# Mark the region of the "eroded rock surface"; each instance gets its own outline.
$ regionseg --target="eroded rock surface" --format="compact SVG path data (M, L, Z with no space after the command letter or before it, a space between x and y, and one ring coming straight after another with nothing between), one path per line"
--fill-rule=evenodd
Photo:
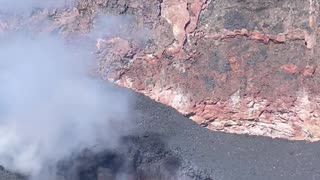
M161 54L157 53L135 56L129 68L114 82L144 93L156 100L174 107L197 122L213 130L218 130L235 133L243 133L293 139L317 140L319 136L318 132L318 84L319 78L317 64L317 42L318 36L317 11L319 7L317 1L263 1L215 1L197 1L172 1L168 4L163 3L164 16L171 26L175 40L173 44L185 41L182 48L173 51L171 46L167 46ZM173 11L170 17L170 9L178 9L184 6L183 2L187 4L189 15L179 19ZM173 6L167 10L169 5Z
M259 135L291 139L320 140L320 123L319 97L320 70L318 66L319 52L319 0L306 1L296 0L193 0L132 0L128 1L118 0L79 0L76 7L57 10L45 10L26 18L14 18L0 22L0 31L17 30L28 27L34 32L51 33L58 32L71 41L82 40L96 45L97 57L100 61L99 74L105 79L145 94L153 99L176 108L180 112L209 129L234 133ZM105 18L108 23L98 23Z

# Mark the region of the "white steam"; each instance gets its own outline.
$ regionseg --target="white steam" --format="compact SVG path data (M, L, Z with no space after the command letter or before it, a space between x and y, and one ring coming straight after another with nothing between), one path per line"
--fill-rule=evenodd
M47 167L54 166L56 162L87 147L91 147L100 142L110 146L115 145L119 136L124 135L123 129L116 128L128 125L127 117L129 113L128 100L125 95L116 92L102 82L89 76L89 56L76 50L69 49L59 40L51 38L32 39L31 38L14 38L0 39L0 109L0 164L10 169L35 176L39 175Z
M74 2L74 0L0 0L0 12L8 12L13 13L11 12L18 13L26 13L38 8L61 8L69 6L73 4Z
M93 60L88 49L68 46L58 37L30 37L25 31L24 34L12 32L8 35L0 32L0 164L10 170L29 175L34 180L56 180L55 173L55 168L58 162L74 153L78 153L85 148L90 148L98 144L108 148L114 147L121 136L126 135L130 123L129 118L130 111L128 94L118 92L105 82L96 79L91 76ZM34 8L62 8L74 2L73 0L0 0L0 13L6 13L16 15L30 14Z

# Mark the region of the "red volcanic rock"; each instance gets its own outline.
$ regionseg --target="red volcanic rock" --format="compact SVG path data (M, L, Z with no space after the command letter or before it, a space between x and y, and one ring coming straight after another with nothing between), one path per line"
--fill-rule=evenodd
M316 60L320 55L318 51L320 39L314 13L309 12L311 4L307 1L295 1L285 0L281 2L266 0L264 2L226 1L184 0L145 1L134 0L117 2L113 4L107 1L99 5L93 5L85 9L79 9L83 16L76 16L83 22L90 19L92 12L98 11L102 4L105 11L115 12L119 15L127 12L136 18L137 28L127 30L131 32L140 27L146 27L151 35L144 43L139 44L135 38L119 37L111 37L98 41L98 57L100 61L100 73L104 78L121 85L143 93L156 100L173 107L196 122L210 129L232 133L259 135L292 139L301 139L313 141L320 139L319 109L316 105L320 103L320 80L318 76L319 69Z
M96 45L98 50L103 50L107 48L107 46L111 47L111 50L114 54L122 56L126 56L129 52L131 49L129 42L120 38L113 38L108 40L98 39L98 40Z
M241 35L244 36L248 36L249 33L247 29L242 29L240 32Z
M284 43L286 41L286 37L284 33L282 33L275 35L271 35L270 38L270 40L274 41L272 42L280 43Z
M190 4L189 8L191 12L190 15L190 21L188 25L187 26L187 33L193 33L197 27L199 16L201 12L206 4L206 1L204 0L195 0Z
M304 31L300 29L295 29L297 30L292 30L287 32L287 35L286 35L288 39L293 40L304 40L305 38L305 33Z
M21 24L22 20L13 19L9 21L0 21L0 31L27 29L34 26L41 32L59 32L65 37L91 37L89 31L96 31L96 18L102 14L118 17L128 16L132 17L129 22L118 21L119 31L113 32L106 36L102 35L92 40L96 45L99 62L99 74L105 79L140 92L158 101L173 107L199 124L203 125L210 129L232 133L246 134L314 141L320 139L320 111L318 105L320 101L320 80L318 62L320 55L318 50L320 39L316 13L310 13L312 8L317 10L316 3L311 4L307 1L299 1L285 0L281 1L267 0L262 2L254 1L230 1L182 0L148 0L115 1L101 0L97 1L89 0L80 0L76 8L67 10L58 10L51 13L45 12L32 15L31 20ZM49 21L44 29L40 26L35 26L45 20Z
M250 39L265 42L263 43L268 43L270 39L269 38L268 36L257 31L253 31L250 36Z
M238 60L234 57L233 57L229 59L230 66L232 70L236 72L237 71L239 70L240 66L239 60Z
M187 23L190 21L190 17L189 13L187 9L187 1L175 0L164 0L161 5L162 10L161 14L163 18L165 18L172 27L172 29L176 42L174 46L174 48L180 49L185 41L186 37L186 32L185 28Z
M310 77L315 73L316 69L316 67L308 65L307 65L305 69L303 70L302 75L306 77Z
M296 65L292 64L284 64L286 65L282 65L281 68L282 71L288 74L296 74L298 71L298 67Z

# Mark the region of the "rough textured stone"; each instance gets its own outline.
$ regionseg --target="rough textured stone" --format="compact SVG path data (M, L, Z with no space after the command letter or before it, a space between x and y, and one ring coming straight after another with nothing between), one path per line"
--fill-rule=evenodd
M319 38L313 33L317 28L310 19L314 18L313 8L318 8L317 4L304 1L266 1L262 3L257 1L219 1L207 1L207 6L203 6L198 25L194 33L187 34L187 42L183 48L186 54L173 54L168 50L160 56L152 56L135 61L130 68L117 83L140 91L161 102L172 106L200 124L211 122L206 126L210 129L236 133L244 133L294 139L318 140L316 136L309 134L317 134L315 130L311 130L304 125L311 123L312 110L299 102L299 99L312 94L316 95L318 91L314 83L318 81L315 68L317 64L316 59L317 55L313 49L317 46L315 39ZM309 103L316 104L316 98L312 98ZM127 79L131 79L130 84ZM191 17L193 13L189 12ZM305 128L309 130L301 130Z
M41 24L46 16L51 18L44 26L37 26L36 30L42 32L58 32L72 41L86 37L96 42L97 52L97 57L100 61L99 72L103 78L143 93L158 101L171 106L197 122L210 129L234 133L241 133L293 139L301 139L313 141L320 138L318 131L319 125L319 86L320 78L318 65L319 53L319 0L302 1L298 0L264 0L173 0L132 0L128 1L116 0L79 0L78 5L73 9L50 11L42 11L33 15L27 22L17 18L0 22L0 31L16 30ZM110 34L105 27L99 29L97 18L102 14L107 16L124 17L130 17L128 21L116 20L122 26ZM98 36L91 37L90 33L99 31Z

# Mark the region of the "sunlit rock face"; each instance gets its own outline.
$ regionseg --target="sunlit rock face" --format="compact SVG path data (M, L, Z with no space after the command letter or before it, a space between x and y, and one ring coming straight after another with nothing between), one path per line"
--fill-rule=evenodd
M27 17L25 22L15 16L9 21L0 21L0 31L17 30L24 28L43 33L59 33L69 41L83 44L92 48L99 60L98 72L100 76L119 85L141 92L158 101L173 107L193 120L209 129L234 133L269 136L290 139L300 139L314 141L320 139L319 128L319 76L318 59L319 37L318 33L319 21L319 5L316 0L307 1L293 0L273 1L243 0L239 1L227 0L170 0L133 0L129 1L115 0L79 0L73 8L59 8L55 10L40 10Z
M317 58L319 53L314 49L318 48L317 22L319 5L312 1L266 1L262 3L257 1L204 1L196 0L192 1L173 1L153 2L160 8L149 11L148 5L142 6L137 9L128 2L128 13L138 17L140 23L150 31L147 43L142 47L136 45L133 40L124 36L119 37L128 41L133 51L126 51L134 54L130 61L127 54L119 55L114 49L124 43L114 41L113 45L104 41L105 48L98 53L103 66L109 66L118 67L116 71L107 72L102 67L100 72L103 77L116 83L143 93L158 101L171 106L200 124L210 129L234 133L269 136L291 139L318 140L319 136L318 131L319 72ZM160 15L151 17L146 15L155 11ZM177 11L187 13L180 19ZM159 32L159 28L164 29L168 33Z

